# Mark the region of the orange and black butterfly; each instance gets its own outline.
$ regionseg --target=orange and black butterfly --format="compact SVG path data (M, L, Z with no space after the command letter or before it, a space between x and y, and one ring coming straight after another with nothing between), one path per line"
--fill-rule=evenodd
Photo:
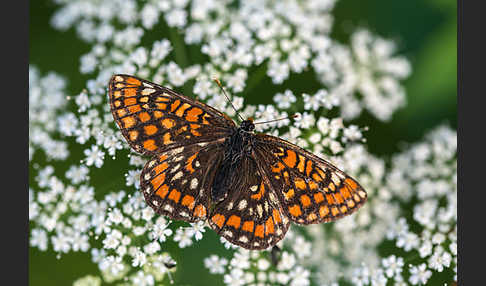
M134 150L151 158L144 167L140 179L140 187L147 203L158 213L174 219L190 222L205 221L220 235L232 243L248 249L265 249L274 245L284 237L292 221L298 224L312 224L332 221L350 214L363 205L367 198L366 192L355 180L328 162L301 148L280 138L254 132L255 125L251 119L242 121L239 126L228 116L205 104L157 84L132 76L119 74L112 77L109 83L109 94L112 114L123 135Z

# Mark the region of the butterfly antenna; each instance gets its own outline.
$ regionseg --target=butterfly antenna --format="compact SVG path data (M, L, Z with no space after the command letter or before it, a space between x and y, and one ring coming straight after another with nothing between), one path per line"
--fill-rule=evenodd
M252 123L254 124L260 124L269 123L282 120L293 118L296 118L300 115L296 114L295 114L285 117L277 119L269 120L270 121L257 122Z
M232 102L226 93L225 90L222 85L220 81L216 78L212 79L215 81L222 91L225 97L235 111L238 116L242 122L244 120L237 110L234 106Z

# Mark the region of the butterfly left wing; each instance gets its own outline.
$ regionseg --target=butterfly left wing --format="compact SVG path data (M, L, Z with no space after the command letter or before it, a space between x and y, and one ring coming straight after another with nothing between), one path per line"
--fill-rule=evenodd
M273 189L278 190L277 194L284 207L284 211L291 221L301 224L312 224L332 221L348 215L354 212L366 202L367 194L358 182L328 162L297 146L280 138L263 134L257 134L254 155L265 175L270 182Z
M227 178L230 182L226 198L215 205L208 219L210 226L220 235L232 243L243 247L247 249L265 249L274 245L284 237L289 227L290 223L274 191L260 174L256 164L251 157L244 156L235 172L230 173Z
M165 150L194 143L211 141L215 138L221 138L227 136L235 125L231 119L217 110L194 99L185 96L163 86L129 75L118 74L113 76L109 83L109 97L112 114L123 135L129 144L135 151L147 155L153 155Z

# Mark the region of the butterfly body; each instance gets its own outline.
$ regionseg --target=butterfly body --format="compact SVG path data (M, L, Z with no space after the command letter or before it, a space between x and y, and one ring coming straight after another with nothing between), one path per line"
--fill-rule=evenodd
M308 224L332 221L352 213L366 202L366 192L355 180L326 161L291 143L276 137L254 132L255 126L252 120L245 120L238 126L226 115L209 106L164 87L129 75L114 75L109 84L109 94L112 113L126 140L135 151L152 157L145 165L140 178L140 187L147 203L158 213L174 219L192 222L206 220L215 231L232 243L248 249L265 249L274 245L284 237L291 223Z

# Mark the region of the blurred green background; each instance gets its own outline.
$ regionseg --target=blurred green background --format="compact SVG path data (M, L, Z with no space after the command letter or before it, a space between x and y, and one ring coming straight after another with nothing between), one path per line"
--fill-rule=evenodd
M407 106L395 112L391 122L381 122L365 113L351 123L371 127L366 134L368 148L372 153L385 157L400 150L400 142L414 142L420 140L427 131L440 124L447 123L456 129L457 123L457 25L456 1L448 0L418 0L400 1L378 0L361 1L340 0L334 10L335 23L332 37L342 42L347 42L351 33L359 27L365 27L382 37L395 40L399 48L398 54L406 56L412 64L412 74L404 83L407 93ZM41 73L53 71L65 76L69 81L68 92L73 95L78 94L82 89L87 78L79 73L79 57L90 50L89 46L78 39L73 28L63 33L55 30L48 24L56 7L51 1L30 1L29 38L29 61L40 69ZM59 261L53 252L40 252L30 248L29 255L30 285L71 285L73 280L90 273L97 275L97 267L89 261L89 254L75 254L63 255ZM221 277L211 275L200 266L202 259L211 253L224 254L225 250L213 243L217 238L213 232L208 231L196 250L192 247L178 254L174 257L179 263L179 270L176 275L177 285L222 285ZM251 103L270 103L273 91L267 89L264 80L253 88L251 93L245 95ZM293 89L297 92L308 83L316 82L310 74L304 74L286 83L285 88ZM92 180L106 183L107 173L102 178L92 174ZM124 180L121 175L117 180L122 184ZM113 164L112 160L107 160L105 164ZM262 94L269 95L262 99Z

